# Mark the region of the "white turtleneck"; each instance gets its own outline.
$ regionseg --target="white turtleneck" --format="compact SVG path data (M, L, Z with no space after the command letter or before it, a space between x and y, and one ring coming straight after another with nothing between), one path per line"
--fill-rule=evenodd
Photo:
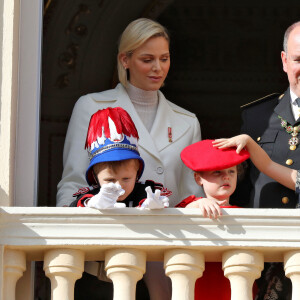
M150 133L152 127L154 122L157 110L158 104L158 92L156 91L146 91L141 89L134 86L128 82L126 90L140 118L144 124L149 133Z

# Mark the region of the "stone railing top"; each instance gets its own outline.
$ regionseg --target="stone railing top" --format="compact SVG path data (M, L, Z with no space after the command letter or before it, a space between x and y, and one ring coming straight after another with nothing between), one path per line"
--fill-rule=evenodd
M214 220L203 217L198 209L178 209L172 208L160 210L141 210L137 208L131 208L104 210L98 210L87 208L35 207L0 207L0 244L15 249L23 249L32 260L41 259L44 250L51 248L66 247L70 248L83 249L86 254L86 260L103 259L104 251L111 248L124 247L146 249L149 259L162 259L162 250L173 248L187 248L201 250L205 255L207 261L217 261L221 259L221 255L224 250L235 249L256 249L264 253L266 261L282 261L282 254L288 250L300 249L300 210L292 209L223 209L223 215L220 219Z

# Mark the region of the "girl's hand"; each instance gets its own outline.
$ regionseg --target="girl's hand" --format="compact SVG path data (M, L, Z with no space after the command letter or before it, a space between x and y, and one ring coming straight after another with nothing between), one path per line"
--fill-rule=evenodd
M186 208L196 208L194 207L200 208L201 211L204 217L208 217L212 219L216 219L220 216L222 215L220 205L224 205L227 204L227 200L220 201L207 198L202 198L200 199L195 201L187 205Z
M237 147L236 153L237 151L238 155L242 149L245 148L250 137L248 135L244 134L230 138L224 139L225 138L217 139L212 142L214 147L221 148Z

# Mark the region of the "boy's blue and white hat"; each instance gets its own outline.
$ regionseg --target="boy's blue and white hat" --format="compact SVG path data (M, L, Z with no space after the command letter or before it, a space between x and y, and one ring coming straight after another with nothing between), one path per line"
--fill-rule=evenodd
M138 140L139 138L137 130L131 118L127 112L120 107L112 108L110 107L102 110L99 110L91 117L87 134L85 147L88 151L90 162L89 166L86 172L86 179L89 185L97 184L97 182L92 171L95 164L112 161L120 161L130 159L138 159L140 163L140 167L138 171L138 179L141 177L144 169L144 162L139 153L138 148Z

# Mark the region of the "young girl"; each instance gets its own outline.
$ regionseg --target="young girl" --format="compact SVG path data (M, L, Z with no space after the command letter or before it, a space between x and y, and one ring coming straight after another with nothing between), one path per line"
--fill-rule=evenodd
M206 196L206 198L197 197L193 194L180 202L176 207L199 207L204 215L212 218L216 218L221 215L221 208L238 208L229 204L229 198L235 190L238 176L241 174L243 169L240 164L244 161L249 158L249 153L243 149L237 153L234 148L224 149L219 149L213 146L213 140L203 140L186 147L181 153L181 159L186 166L194 171L194 177L195 181L198 185L202 186ZM202 277L197 280L195 286L195 300L230 300L231 296L230 281L224 277L221 263L217 262L208 262L205 266L205 270Z
M203 140L186 147L181 153L181 159L186 166L194 171L194 178L196 183L203 188L206 198L201 198L191 195L179 203L176 207L200 208L204 217L216 218L222 214L220 207L232 207L229 203L229 198L236 189L237 179L243 172L243 168L240 164L244 161L249 158L249 153L244 150L237 154L234 149L221 150L213 146L213 140Z
M286 167L275 162L271 160L267 153L248 135L243 134L231 138L225 139L218 139L213 142L214 147L221 149L232 147L237 147L236 152L239 153L245 148L247 149L250 154L250 158L255 166L262 172L280 183L285 186L296 191L299 195L300 191L300 171Z

